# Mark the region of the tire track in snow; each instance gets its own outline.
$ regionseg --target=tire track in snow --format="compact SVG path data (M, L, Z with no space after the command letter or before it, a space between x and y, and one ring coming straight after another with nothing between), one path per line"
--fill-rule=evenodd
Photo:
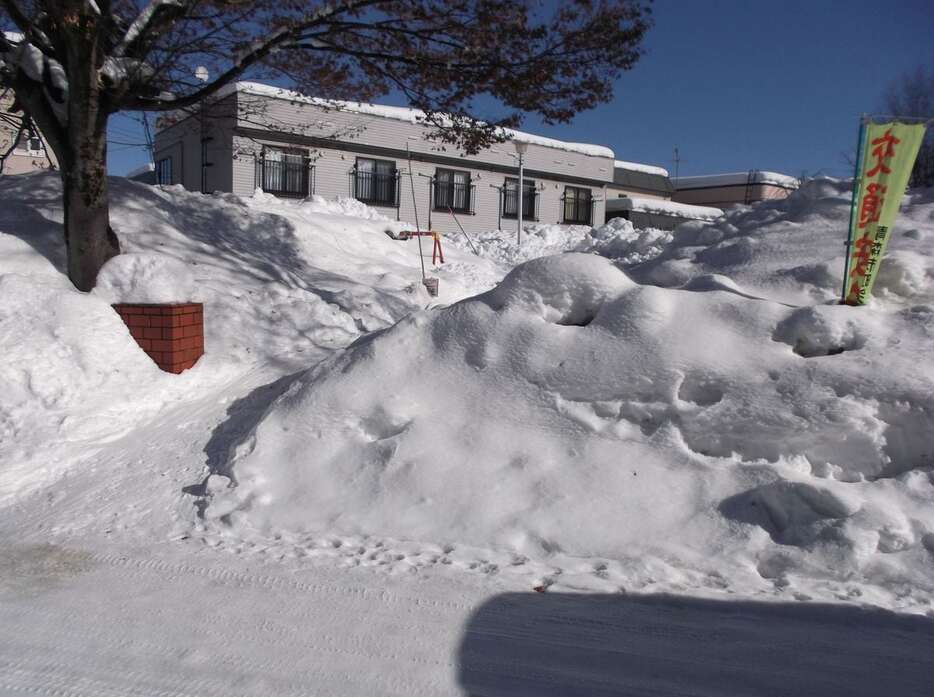
M375 592L362 586L345 586L297 580L270 574L259 574L222 568L218 565L205 566L167 561L163 559L133 557L117 553L90 553L89 560L95 563L126 571L119 576L144 575L148 572L155 572L174 580L178 577L185 576L201 577L226 586L255 588L267 590L287 590L292 592L371 599ZM382 589L376 592L380 603L388 605L407 604L419 608L440 608L453 611L469 611L472 606L454 601L433 599L420 596L405 596Z

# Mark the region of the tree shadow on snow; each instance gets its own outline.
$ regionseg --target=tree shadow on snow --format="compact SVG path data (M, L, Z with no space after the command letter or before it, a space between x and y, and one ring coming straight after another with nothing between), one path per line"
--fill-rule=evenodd
M459 649L459 683L469 697L607 695L671 697L675 695L721 697L877 697L881 695L913 696L930 695L934 673L934 619L842 605L711 600L663 595L644 596L509 592L489 600L471 616Z
M199 517L203 515L206 504L205 500L207 479L214 474L225 476L236 482L232 467L233 459L239 447L245 443L261 420L272 403L290 387L306 371L303 370L284 376L273 382L256 388L246 395L232 402L226 412L226 418L215 426L204 449L208 473L201 482L183 487L182 492L201 498L196 504Z
M11 183L16 184L25 181L35 184L30 197L26 198L7 190L10 186L10 176L5 177L4 186L0 185L0 231L18 238L30 246L40 255L49 261L55 269L62 273L66 273L66 257L63 225L59 222L42 215L35 207L40 206L61 209L60 193L49 186L45 175L38 177L27 174L15 175Z

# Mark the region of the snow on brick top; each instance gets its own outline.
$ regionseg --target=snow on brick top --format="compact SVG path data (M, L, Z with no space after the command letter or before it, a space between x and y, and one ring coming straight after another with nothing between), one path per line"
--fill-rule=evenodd
M423 111L411 108L310 97L288 89L254 82L237 82L222 88L217 95L218 99L238 92L311 104L343 111L375 116L418 124L423 122L426 115ZM504 134L508 139L585 155L612 159L616 156L610 148L592 144L567 142L510 129L503 129Z
M606 200L606 210L609 212L613 211L626 210L699 220L715 220L723 215L723 211L717 208L684 204L666 200L627 196L614 199L610 198Z
M774 185L788 188L797 189L799 185L798 179L784 174L766 171L754 171L752 172L743 172L681 177L673 181L677 190L718 186L745 185L749 183Z
M657 166L631 162L616 160L614 162L614 168L627 170L666 177L668 177L669 173L667 169Z

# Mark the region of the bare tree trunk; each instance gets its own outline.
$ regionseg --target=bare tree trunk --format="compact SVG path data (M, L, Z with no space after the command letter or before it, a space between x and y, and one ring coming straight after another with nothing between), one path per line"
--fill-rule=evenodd
M69 158L62 163L61 172L63 184L64 216L64 230L67 249L68 273L70 279L79 290L88 291L94 287L98 273L106 261L120 253L119 242L109 223L108 185L106 170L106 132L77 134L68 133ZM72 149L77 149L81 156L72 157Z
M85 69L70 70L68 121L63 144L64 156L60 164L63 187L64 213L64 228L69 278L79 290L88 291L94 287L98 273L106 261L120 253L119 242L109 223L108 183L106 169L107 142L106 133L108 114L101 99L99 82L96 73L95 47L93 43L76 42L72 43L73 59Z

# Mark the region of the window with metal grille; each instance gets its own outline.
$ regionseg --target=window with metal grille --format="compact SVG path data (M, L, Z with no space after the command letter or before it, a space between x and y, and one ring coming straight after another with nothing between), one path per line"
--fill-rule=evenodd
M263 150L257 162L256 183L264 192L283 197L302 198L312 194L311 177L312 168L310 160L305 151L297 150L271 149L267 148Z
M172 185L172 157L168 157L157 160L155 164L155 179L157 184L162 185Z
M451 209L456 212L471 212L471 177L468 171L442 169L438 168L436 172L434 184L434 209L445 211Z
M357 158L354 170L352 174L353 182L354 197L363 202L374 205L397 206L397 172L395 162L390 160L380 160L364 158Z
M506 178L503 189L503 209L502 214L504 218L510 218L514 219L518 217L518 179L512 178ZM522 216L524 220L537 220L536 202L538 194L535 181L523 178Z
M568 186L566 186L563 200L563 222L569 224L581 224L588 225L592 224L592 194L590 189Z
M37 156L42 154L44 149L41 139L32 131L27 126L20 134L15 147L16 150L23 151L30 155Z

